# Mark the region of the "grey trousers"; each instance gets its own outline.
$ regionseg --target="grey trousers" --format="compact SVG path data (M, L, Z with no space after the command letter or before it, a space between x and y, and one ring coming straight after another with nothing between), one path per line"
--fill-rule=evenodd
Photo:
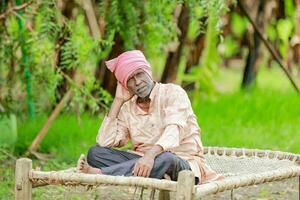
M136 162L141 156L128 152L110 148L102 147L95 145L89 149L87 156L87 161L89 165L96 168L100 168L103 174L109 175L124 176L131 176L133 175L132 171L134 166ZM172 180L177 181L178 175L181 170L191 170L191 169L187 161L182 159L174 154L170 152L163 152L155 158L154 163L153 169L151 170L150 177L155 178L162 179L164 176L164 174L168 174Z

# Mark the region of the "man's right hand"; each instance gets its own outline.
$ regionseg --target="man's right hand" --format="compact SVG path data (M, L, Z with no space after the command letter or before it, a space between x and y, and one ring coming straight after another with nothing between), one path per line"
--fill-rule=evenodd
M131 93L118 82L117 88L116 91L115 97L110 110L108 114L109 117L114 118L118 117L120 110L123 104L127 101L133 97L133 94Z
M133 97L134 94L130 92L130 91L125 88L118 82L116 91L115 98L116 99L124 103L125 102L129 100Z

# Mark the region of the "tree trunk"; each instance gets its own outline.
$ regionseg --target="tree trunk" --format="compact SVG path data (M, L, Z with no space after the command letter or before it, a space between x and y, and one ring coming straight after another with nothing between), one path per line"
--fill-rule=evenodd
M188 29L189 19L189 8L185 5L183 5L180 14L178 21L178 29L179 27L181 33L179 36L179 44L177 48L174 52L169 52L163 74L161 80L161 82L165 83L170 82L175 82L176 80L180 59L182 51L186 38Z
M107 68L104 62L104 60L103 59L100 63L100 69L104 69L104 75L102 85L102 87L106 90L112 95L114 96L116 87L117 85L117 81L113 73L108 69ZM124 52L123 43L123 41L119 33L118 32L115 36L114 40L114 44L110 53L107 60L117 57L119 55Z
M74 0L62 0L61 2L62 4L61 11L64 16L69 19L73 18L73 9L74 9L76 5Z
M200 58L204 49L205 39L205 34L201 33L199 33L199 34L194 41L189 47L188 59L186 65L185 69L184 74L188 74L193 67L199 64ZM184 89L189 91L194 89L195 84L193 83L195 82L191 83L190 84L184 81L182 84L182 86ZM203 18L202 20L201 18L201 25L202 23L203 25L207 18Z
M249 52L247 57L246 64L244 70L242 84L242 88L246 88L250 86L255 82L257 73L257 64L259 52L260 43L260 39L258 34L255 30L252 36L253 38L253 42L249 42L248 47L249 45ZM258 9L256 16L256 23L260 25L260 27L263 27L262 23L263 19L262 19L264 8L265 1L263 0L261 0L259 4Z
M204 47L205 35L202 33L200 33L196 38L194 43L190 46L190 49L188 54L188 58L184 73L187 74L193 66L198 65L199 63L200 57L203 51Z
M94 39L94 40L101 39L101 31L100 31L96 16L94 9L94 5L92 4L91 0L85 0L84 2L83 0L83 5L82 5L85 11L85 12L89 26L90 31Z

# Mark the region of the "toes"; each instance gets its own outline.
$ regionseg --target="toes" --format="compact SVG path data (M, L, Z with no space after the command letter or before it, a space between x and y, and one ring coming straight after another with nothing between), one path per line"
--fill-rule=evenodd
M80 156L80 160L81 160L85 161L86 159L84 154L81 154Z
M82 171L84 168L85 162L86 164L86 159L84 154L81 154L78 160L77 165L77 170L78 172L82 172Z

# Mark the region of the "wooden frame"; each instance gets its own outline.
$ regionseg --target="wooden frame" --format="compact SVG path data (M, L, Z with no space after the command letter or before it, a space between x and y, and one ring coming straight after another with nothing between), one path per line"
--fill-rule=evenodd
M207 195L213 194L227 190L232 190L241 187L260 184L280 180L296 177L299 177L299 199L300 197L300 155L284 152L274 151L231 148L213 147L209 147L204 150L205 154L220 156L253 157L266 158L290 161L293 165L275 170L268 171L255 174L249 174L238 176L228 177L223 180L214 181L201 185L195 185L195 179L194 174L190 171L182 171L179 173L178 182L151 178L135 177L112 176L96 174L89 174L77 173L72 170L66 171L52 171L48 172L33 170L32 167L32 160L25 158L18 159L16 164L15 185L15 195L17 200L31 200L32 190L33 188L48 185L67 185L96 186L102 185L135 186L160 190L159 200L170 200L169 192L175 192L177 200L182 200L200 199Z

